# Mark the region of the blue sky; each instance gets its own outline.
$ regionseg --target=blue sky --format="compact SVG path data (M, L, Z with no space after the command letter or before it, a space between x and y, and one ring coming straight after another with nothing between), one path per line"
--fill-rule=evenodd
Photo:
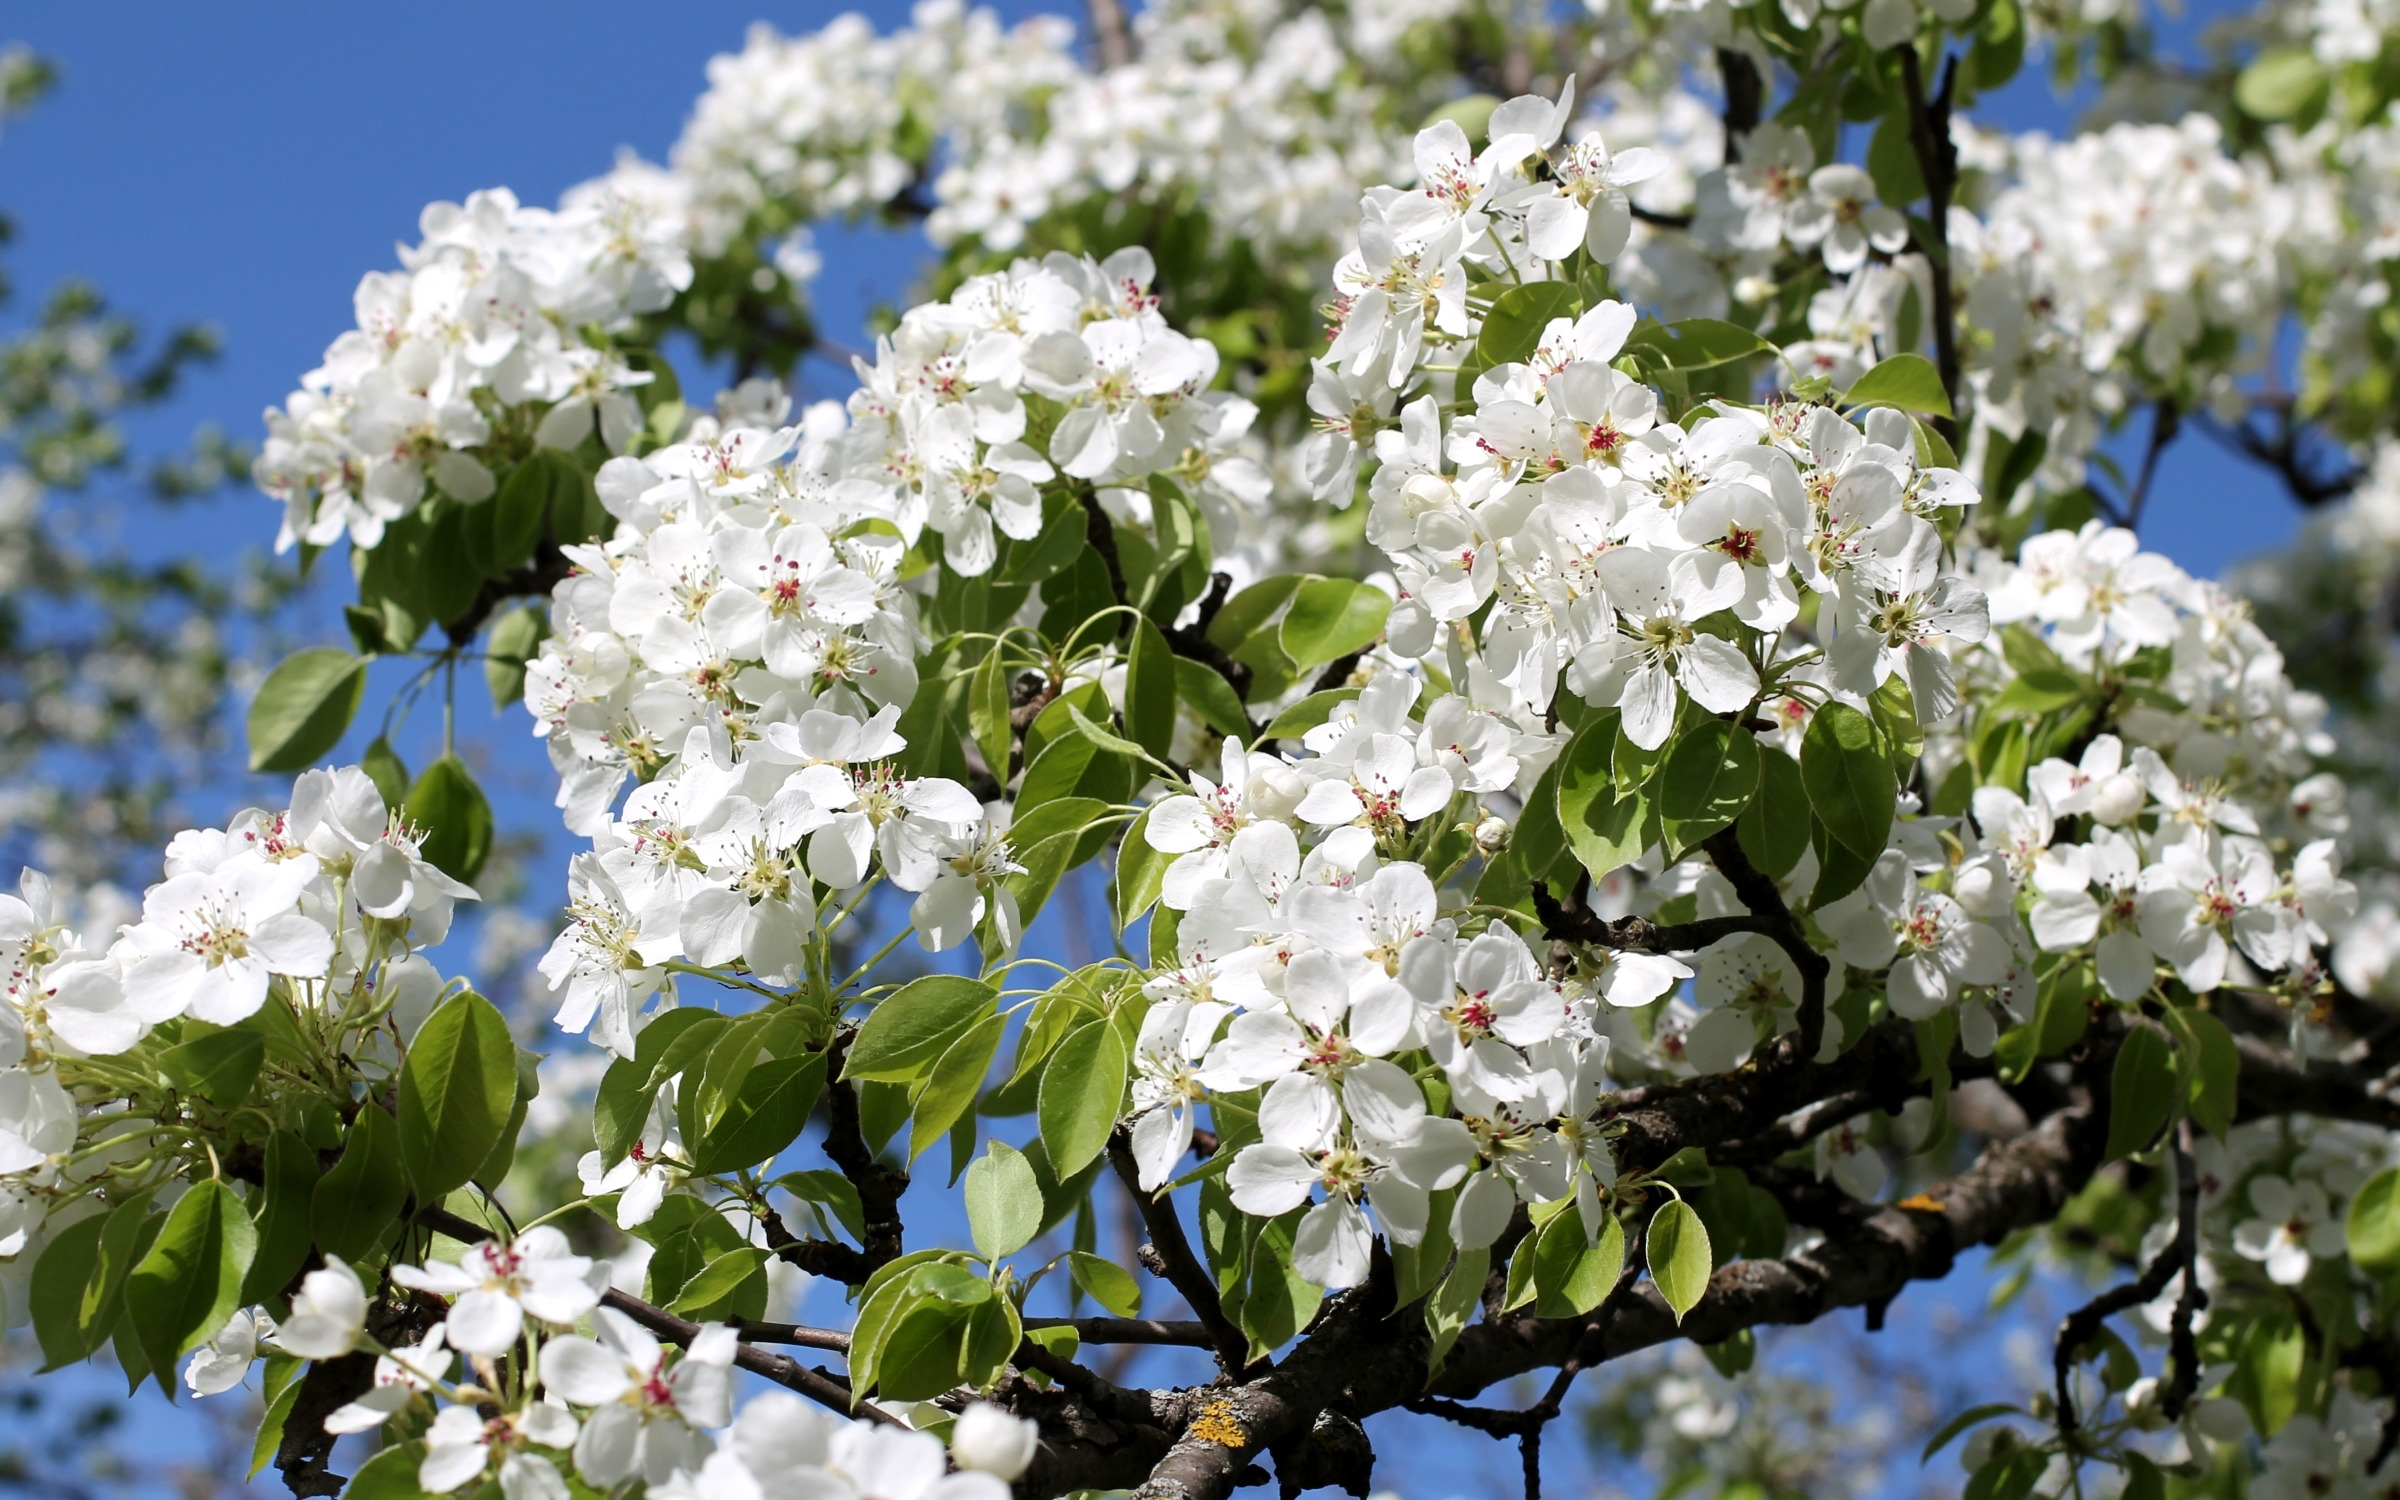
M388 266L425 202L503 183L536 204L605 167L620 146L662 159L703 83L708 56L738 47L747 24L762 16L788 32L820 26L838 7L739 0L490 4L416 0L406 6L93 4L14 8L0 40L26 40L62 68L55 96L0 140L0 202L21 230L8 259L27 302L69 275L89 277L154 330L191 318L219 325L227 355L136 429L145 446L167 448L203 420L255 442L260 409L281 399L350 320L350 292L363 272ZM2149 541L2201 573L2288 537L2297 514L2268 480L2192 437L2169 455L2152 502ZM829 333L853 345L866 307L905 294L916 251L895 236L835 230L821 237L827 265L817 293ZM1517 1461L1507 1449L1410 1423L1386 1470L1416 1497L1513 1493ZM550 829L548 770L517 717L492 720L478 687L461 693L473 752L484 760L505 824ZM275 510L244 487L177 522L162 541L228 556L272 544ZM1974 1276L1902 1299L1891 1338L1925 1352L1942 1336L1927 1308L1972 1309L1980 1294ZM2031 77L2003 101L2001 124L2065 130L2071 116ZM1592 1477L1572 1442L1551 1445L1553 1479ZM861 6L886 27L905 18L902 5ZM325 636L338 640L337 600L321 617ZM534 872L547 887L559 882L555 862Z

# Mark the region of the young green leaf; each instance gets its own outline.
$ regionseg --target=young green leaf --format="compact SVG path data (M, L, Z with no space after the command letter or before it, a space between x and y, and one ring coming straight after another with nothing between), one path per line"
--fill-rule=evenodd
M2382 1277L2400 1269L2400 1168L2387 1168L2369 1180L2352 1199L2346 1222L2346 1243L2350 1257L2360 1270Z
M1532 357L1550 320L1575 317L1580 309L1580 295L1570 282L1548 281L1519 285L1501 293L1485 320L1478 339L1477 353L1485 366L1524 362Z
M1919 354L1901 353L1888 357L1869 370L1840 398L1846 407L1879 406L1946 417L1954 414L1937 368Z
M1219 734L1249 740L1252 728L1239 696L1224 676L1207 664L1180 656L1174 662L1178 698Z
M994 1139L986 1144L986 1154L969 1165L965 1175L965 1202L972 1238L980 1254L995 1263L1023 1248L1039 1234L1043 1213L1043 1198L1036 1174L1022 1153L1003 1142Z
M172 1385L175 1360L219 1329L239 1304L239 1295L257 1245L253 1220L231 1188L212 1178L197 1184L175 1203L148 1252L129 1274L124 1289L126 1308L152 1369L161 1372L161 1389Z
M311 1199L319 1177L317 1157L297 1135L280 1129L269 1138L265 1151L263 1181L254 1213L258 1244L240 1296L243 1304L263 1304L281 1295L306 1264L312 1244Z
M454 754L445 753L426 768L410 789L405 810L408 820L424 830L421 852L428 862L458 881L472 883L488 856L493 836L493 816L488 802L466 765Z
M266 1035L244 1027L203 1033L160 1054L160 1066L175 1083L188 1092L196 1093L223 1110L236 1108L247 1098L266 1055Z
M1177 676L1175 655L1157 625L1144 616L1135 623L1124 693L1123 720L1128 737L1153 756L1164 760L1169 754L1177 716Z
M1705 1294L1714 1267L1713 1254L1705 1226L1696 1211L1678 1198L1663 1205L1653 1217L1647 1234L1646 1253L1650 1274L1679 1323Z
M1747 731L1711 717L1673 744L1659 779L1659 799L1664 829L1673 851L1688 850L1736 820L1757 794L1761 778L1761 756L1755 738Z
M1381 636L1392 605L1391 596L1368 584L1340 578L1311 578L1299 587L1279 628L1279 644L1295 666L1304 670L1363 649Z
M408 1183L395 1124L381 1108L370 1102L361 1107L348 1132L342 1156L317 1183L312 1195L311 1222L316 1244L325 1252L351 1262L363 1260L392 1227L407 1196Z
M1779 880L1790 873L1809 846L1810 807L1799 764L1780 748L1766 747L1759 750L1759 781L1757 791L1737 821L1737 838L1745 855L1764 873Z
M945 1050L926 1078L925 1086L914 1102L909 1153L911 1161L971 1113L1006 1027L1006 1017L995 1014L972 1026Z
M534 658L548 633L548 614L542 605L527 605L502 615L491 627L486 638L485 676L496 710L505 712L523 703L526 664ZM395 804L401 799L387 792L386 801Z
M1141 1299L1138 1283L1127 1270L1113 1262L1088 1252L1076 1251L1068 1253L1067 1264L1073 1283L1115 1316L1130 1318L1139 1316Z
M402 806L405 802L410 781L405 763L386 738L379 736L362 751L360 766L376 787L388 808Z
M810 1052L760 1063L747 1075L723 1112L697 1144L693 1157L694 1170L705 1173L727 1172L763 1166L792 1143L804 1128L824 1084L825 1059L823 1053Z
M1104 1021L1093 1021L1066 1037L1044 1068L1037 1109L1040 1135L1059 1174L1069 1176L1099 1155L1114 1124L1124 1090L1127 1061L1125 1045L1115 1028Z
M490 1002L472 991L456 994L434 1009L409 1045L398 1096L398 1135L401 1154L419 1201L433 1203L465 1184L498 1142L514 1107L516 1091L516 1049L505 1020Z
M955 975L929 975L914 981L876 1003L850 1042L842 1076L852 1080L912 1082L929 1070L954 1039L994 1009L999 991L979 981Z
M305 769L336 747L363 699L367 660L336 648L311 648L288 657L270 673L253 700L246 719L252 772L292 772Z
M1819 819L1839 843L1871 865L1883 853L1896 809L1898 783L1879 745L1871 719L1856 709L1836 701L1818 709L1803 738L1800 767L1803 783Z
M2119 1051L2112 1074L2109 1126L2104 1160L2112 1160L2143 1150L2154 1140L2173 1112L2177 1098L2177 1073L2173 1048L2165 1036L2152 1025L2138 1024L2129 1031Z

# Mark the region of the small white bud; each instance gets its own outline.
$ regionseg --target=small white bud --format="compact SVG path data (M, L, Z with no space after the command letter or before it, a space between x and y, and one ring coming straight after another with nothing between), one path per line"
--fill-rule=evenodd
M1508 848L1513 829L1505 820L1496 816L1488 816L1475 826L1472 836L1477 850L1486 857L1496 856Z
M992 1403L978 1402L969 1405L956 1419L949 1441L953 1458L960 1468L986 1472L1006 1482L1015 1482L1031 1464L1038 1439L1038 1426L1033 1421L1017 1418Z

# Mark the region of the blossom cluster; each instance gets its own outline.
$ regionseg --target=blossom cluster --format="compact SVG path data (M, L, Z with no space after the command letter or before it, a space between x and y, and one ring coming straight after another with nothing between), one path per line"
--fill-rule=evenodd
M367 1065L387 1066L445 993L445 981L419 950L443 939L457 903L476 895L423 858L419 831L390 809L363 770L349 767L304 773L284 811L247 810L221 829L186 829L167 844L163 879L144 893L138 915L112 932L81 929L46 877L27 870L15 896L0 895L0 961L6 964L0 1016L0 1273L11 1282L5 1317L18 1323L28 1310L18 1291L47 1235L103 1207L94 1186L158 1186L186 1162L176 1151L153 1151L153 1133L179 1124L184 1106L158 1086L156 1068L125 1058L163 1027L238 1025L270 1005L285 1006Z
M428 206L420 218L421 242L401 250L401 270L367 274L353 297L358 327L338 337L282 408L271 408L253 477L286 510L277 548L328 546L344 537L368 549L432 490L468 506L489 501L496 474L530 445L570 450L594 435L612 452L622 452L643 422L636 391L653 377L585 330L615 331L667 306L693 275L672 193L641 192L645 180L623 174L570 191L557 210L528 208L503 188Z
M636 1479L663 1496L756 1497L793 1491L912 1500L1000 1500L1033 1458L1035 1426L978 1403L951 1422L949 1453L935 1434L829 1418L792 1395L770 1391L733 1412L734 1327L706 1324L677 1351L624 1311L600 1305L609 1266L572 1252L561 1232L543 1225L512 1239L468 1246L458 1260L394 1266L391 1277L447 1308L413 1343L387 1348L369 1334L370 1299L355 1270L336 1258L308 1274L280 1321L261 1308L239 1310L191 1357L183 1378L196 1395L211 1396L237 1387L260 1354L278 1353L321 1362L364 1348L377 1355L369 1387L323 1419L327 1434L374 1433L405 1413L423 1421L423 1451L413 1478L423 1493L450 1494L491 1478L511 1500L551 1500L571 1493L562 1470L603 1489ZM514 1400L483 1385L497 1361L523 1347L533 1373Z
M1458 1189L1449 1232L1467 1249L1492 1244L1517 1204L1575 1197L1595 1234L1615 1169L1607 1145L1586 1119L1610 1052L1595 1006L1647 1004L1691 972L1677 961L1624 955L1597 986L1546 974L1523 939L1503 924L1464 937L1422 863L1396 857L1410 825L1444 817L1456 798L1507 790L1519 775L1509 726L1452 695L1436 699L1420 725L1409 718L1419 683L1400 671L1376 676L1352 706L1307 735L1311 755L1295 762L1225 743L1219 780L1195 774L1189 791L1155 803L1144 826L1151 847L1171 856L1161 900L1180 912L1177 965L1153 977L1135 1065L1133 1145L1144 1186L1163 1184L1192 1139L1192 1104L1212 1094L1260 1089L1260 1142L1242 1150L1225 1179L1237 1208L1271 1218L1325 1193L1297 1231L1294 1266L1321 1286L1352 1286L1367 1274L1370 1231L1362 1196L1394 1243L1415 1245L1427 1234L1430 1194ZM1456 1118L1431 1110L1418 1081L1391 1059L1422 1048L1442 1070Z

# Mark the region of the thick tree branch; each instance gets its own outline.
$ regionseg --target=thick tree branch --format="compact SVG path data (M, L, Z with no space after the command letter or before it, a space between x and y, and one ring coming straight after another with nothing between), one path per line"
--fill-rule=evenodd
M1886 1304L1911 1281L1945 1276L1961 1250L2052 1219L2099 1165L2103 1130L2089 1100L2082 1098L2022 1137L1990 1147L1970 1171L1922 1196L1871 1210L1856 1233L1778 1260L1740 1261L1718 1269L1703 1300L1679 1323L1654 1286L1644 1282L1605 1307L1596 1335L1584 1319L1551 1320L1523 1314L1488 1320L1466 1328L1428 1389L1429 1343L1420 1317L1393 1314L1388 1290L1371 1284L1335 1297L1316 1330L1276 1369L1247 1384L1190 1390L1159 1404L1179 1411L1181 1428L1171 1449L1133 1492L1138 1500L1225 1500L1255 1456L1308 1431L1329 1409L1355 1420L1426 1396L1465 1399L1510 1378L1577 1359L1591 1365L1680 1337L1711 1344L1758 1325L1809 1323L1840 1307ZM1097 1486L1131 1484L1140 1476L1095 1462L1078 1471Z

